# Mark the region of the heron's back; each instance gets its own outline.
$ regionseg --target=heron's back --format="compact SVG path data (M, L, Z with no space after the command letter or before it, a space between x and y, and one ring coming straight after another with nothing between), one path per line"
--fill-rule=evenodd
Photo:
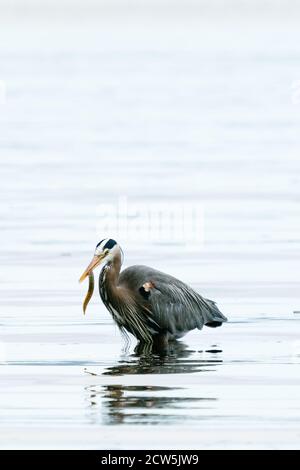
M200 329L205 325L211 327L221 326L223 322L227 321L226 317L219 310L215 302L204 298L185 283L170 275L144 265L135 265L125 269L120 275L119 284L129 289L137 296L141 295L141 290L146 283L151 285L150 291L147 297L147 301L151 308L154 318L165 328L172 331L175 336L181 336L183 331L188 331L196 328Z

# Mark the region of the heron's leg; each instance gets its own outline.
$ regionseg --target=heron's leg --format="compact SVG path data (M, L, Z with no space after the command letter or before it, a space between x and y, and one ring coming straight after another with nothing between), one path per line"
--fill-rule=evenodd
M166 333L161 333L159 334L154 336L153 339L153 343L154 347L158 349L162 349L167 348L168 344L168 334Z
M145 355L154 353L155 354L165 354L168 349L168 334L159 334L154 336L153 337L153 342L151 343L147 343L140 341L139 341L134 350L137 355Z

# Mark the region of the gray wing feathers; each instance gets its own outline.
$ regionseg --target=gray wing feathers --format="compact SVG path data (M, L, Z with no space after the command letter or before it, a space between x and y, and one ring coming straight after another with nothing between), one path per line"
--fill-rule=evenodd
M219 310L215 304L205 299L183 283L179 285L173 284L168 284L161 282L156 282L154 290L152 288L150 298L154 313L155 311L157 322L165 327L169 325L172 329L186 331L196 328L202 329L203 325L214 322L224 322L226 319Z
M223 322L227 321L226 317L220 312L215 302L204 298L184 283L171 276L146 266L133 266L124 270L121 274L119 282L125 284L132 289L137 290L147 282L150 282L155 286L151 289L148 301L151 307L153 318L161 328L170 331L175 334L197 328L200 329L206 324L214 322Z

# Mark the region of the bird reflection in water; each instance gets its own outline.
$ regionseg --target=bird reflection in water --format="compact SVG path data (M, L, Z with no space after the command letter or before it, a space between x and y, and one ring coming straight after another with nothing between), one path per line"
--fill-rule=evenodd
M117 365L107 368L103 375L108 375L115 376L119 375L144 374L175 374L199 372L211 370L211 368L223 361L215 358L200 357L190 358L191 355L196 355L196 351L187 348L185 344L181 342L175 341L163 347L155 345L138 344L133 355L120 360Z
M109 384L105 385L90 385L86 389L89 406L90 418L94 423L111 424L159 424L176 423L177 421L201 419L201 410L214 408L214 403L218 398L209 396L198 396L199 385L195 384L191 387L148 385L134 385ZM207 372L214 371L222 362L220 356L221 350L212 348L204 352L198 352L188 349L186 345L180 342L169 343L167 349L159 350L151 350L139 347L133 355L125 357L119 361L117 365L107 368L101 376L118 376L151 374L181 374Z

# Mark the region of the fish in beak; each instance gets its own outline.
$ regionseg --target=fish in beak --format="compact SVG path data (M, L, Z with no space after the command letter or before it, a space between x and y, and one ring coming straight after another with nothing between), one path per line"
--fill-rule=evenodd
M101 255L95 255L90 263L82 275L79 280L79 282L82 282L88 275L89 279L89 286L88 291L83 304L83 313L85 314L86 309L89 302L93 294L94 288L94 277L93 270L99 265L100 265L106 256L105 254Z

